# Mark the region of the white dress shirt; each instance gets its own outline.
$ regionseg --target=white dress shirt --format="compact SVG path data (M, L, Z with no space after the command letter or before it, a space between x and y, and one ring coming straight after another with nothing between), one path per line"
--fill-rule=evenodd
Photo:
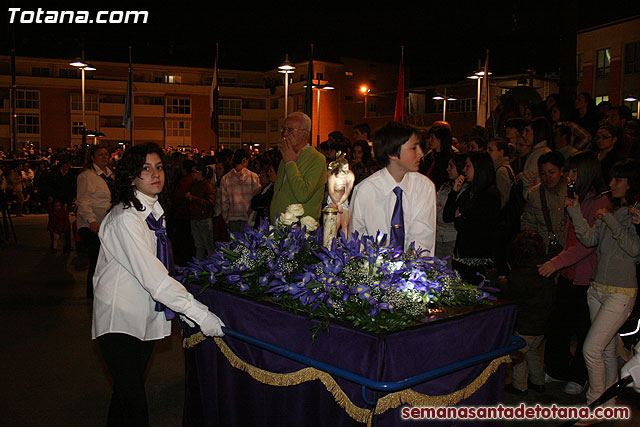
M101 244L96 270L93 278L94 290L92 337L94 339L106 333L124 333L144 341L164 338L171 334L171 322L166 320L164 312L155 311L156 300L174 311L184 314L200 325L210 314L206 306L198 301L178 282L168 275L168 271L156 255L157 238L145 221L151 212L155 218L160 218L164 212L157 199L146 196L139 192L135 193L145 209L139 212L134 206L126 209L122 204L116 205L107 215L101 225L99 233Z
M397 198L393 190L398 185L403 191L402 200L405 234L404 249L406 250L411 242L415 242L416 246L429 251L430 256L435 256L436 216L436 195L434 183L423 175L416 172L406 173L401 182L396 182L387 169L383 168L364 180L355 187L350 206L350 217L349 230L350 234L357 230L360 235L376 235L378 231L387 234L387 245L390 238L390 228L393 212Z
M77 212L77 228L88 227L95 220L100 224L111 206L111 194L107 183L100 175L103 171L95 163L91 169L86 169L77 176L77 194L76 198ZM113 174L107 167L105 175L109 177Z

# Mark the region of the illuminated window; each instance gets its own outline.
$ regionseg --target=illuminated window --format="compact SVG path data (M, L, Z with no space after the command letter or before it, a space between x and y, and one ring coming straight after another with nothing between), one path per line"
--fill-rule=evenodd
M610 51L610 47L605 49L601 49L597 51L596 66L597 77L601 78L606 77L610 74L610 58L611 54Z
M605 96L597 96L595 97L595 101L596 105L604 101L609 101L609 96L607 95L603 95Z
M171 75L167 76L167 83L176 84L178 84L182 83L182 77L180 76Z
M179 114L190 115L190 100L191 99L187 98L167 97L166 110L167 114Z
M39 109L39 91L27 90L16 90L16 108L29 109Z

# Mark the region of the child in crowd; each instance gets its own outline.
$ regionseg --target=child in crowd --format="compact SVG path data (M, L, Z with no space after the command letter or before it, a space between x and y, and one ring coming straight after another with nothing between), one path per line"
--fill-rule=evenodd
M512 246L513 255L511 264L512 268L508 280L503 277L498 281L498 285L502 292L501 297L517 301L518 307L515 328L515 334L523 338L526 342L526 346L514 354L513 375L512 383L506 387L506 391L522 395L527 394L528 387L541 393L545 391L545 373L540 358L539 347L543 341L544 335L553 307L555 291L553 279L542 277L538 272L537 265L545 262L546 247L543 239L537 231L525 230L518 234Z
M66 209L59 200L51 200L48 205L48 222L47 229L50 234L51 244L50 249L51 253L56 253L60 239L65 233L70 230L70 223L68 214Z
M350 215L349 232L375 236L379 231L386 234L389 245L399 250L406 250L410 243L415 242L415 247L427 250L430 256L434 256L436 223L436 194L433 182L417 172L424 154L421 148L421 135L417 129L411 126L395 122L390 122L375 133L373 140L375 157L383 168L362 181L354 190L350 207Z

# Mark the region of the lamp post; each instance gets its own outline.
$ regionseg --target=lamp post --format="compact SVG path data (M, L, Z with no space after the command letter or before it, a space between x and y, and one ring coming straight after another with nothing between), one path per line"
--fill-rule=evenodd
M446 121L446 111L447 101L454 101L457 99L456 98L452 96L448 96L446 92L446 88L445 87L444 94L444 95L437 94L431 99L438 100L443 100L443 114L442 121Z
M364 97L364 117L366 120L367 116L368 104L367 99L370 89L366 86L361 86L360 91L363 93Z
M82 50L82 57L75 60L68 64L81 70L81 83L82 123L81 133L82 135L82 146L84 147L86 144L86 135L85 128L86 130L85 113L85 71L93 71L97 69L84 61L84 50Z
M629 95L624 100L624 101L631 102L637 102L637 112L636 119L640 119L640 101L637 96Z
M326 82L320 80L316 80L317 84L314 86L317 90L318 94L317 99L317 119L318 117L317 126L317 146L321 145L320 144L320 97L321 91L326 90L331 90L336 89Z
M278 68L279 72L284 74L285 87L284 94L284 119L286 120L288 113L288 85L289 79L288 74L294 72L295 66L289 61L288 54L285 55L285 60Z
M485 70L481 70L476 72L472 75L471 76L467 76L468 79L476 80L477 82L477 86L476 111L478 115L478 113L480 108L481 90L481 81L484 77L485 72L483 71ZM488 72L489 77L493 73L489 72Z

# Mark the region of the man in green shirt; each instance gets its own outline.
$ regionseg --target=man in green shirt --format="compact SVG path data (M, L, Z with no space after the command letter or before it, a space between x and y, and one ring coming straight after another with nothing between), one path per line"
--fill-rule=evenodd
M278 168L273 197L270 208L271 222L275 223L276 216L284 212L290 204L303 204L305 214L319 220L323 201L325 185L327 181L327 169L325 157L309 144L309 138L311 130L311 120L306 114L299 112L294 112L287 117L282 128L282 144L280 149L283 158Z

